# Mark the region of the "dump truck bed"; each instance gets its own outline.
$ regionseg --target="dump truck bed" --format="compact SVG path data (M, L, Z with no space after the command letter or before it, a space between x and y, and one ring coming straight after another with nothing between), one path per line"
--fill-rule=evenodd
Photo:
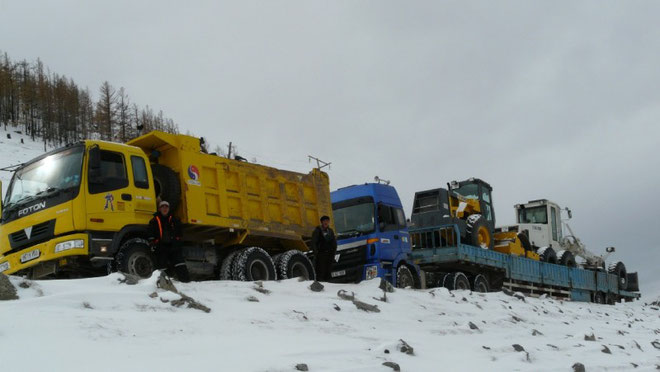
M254 244L266 248L277 248L283 244L281 240L298 242L290 245L285 242L281 249L289 248L306 249L302 241L309 238L320 217L331 212L329 181L327 174L316 169L307 174L281 170L267 166L234 160L203 152L198 138L182 135L174 135L161 132L152 132L127 143L141 148L152 159L157 157L157 162L170 168L177 173L181 188L181 203L175 212L179 216L189 232L199 240L214 239L216 244Z

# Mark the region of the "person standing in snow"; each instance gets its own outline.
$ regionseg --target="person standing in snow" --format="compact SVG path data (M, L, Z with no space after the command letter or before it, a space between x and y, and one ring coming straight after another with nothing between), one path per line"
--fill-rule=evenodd
M181 241L182 239L182 229L180 220L175 216L170 213L170 204L166 201L159 202L158 210L149 223L149 231L155 247L156 264L158 269L167 269L167 271L174 271L178 279L183 282L189 282L189 274L182 253Z
M316 275L316 279L319 281L326 281L330 280L330 275L337 247L336 238L334 232L329 226L330 222L330 217L323 215L320 220L321 224L316 227L312 234L312 249L314 253L314 259Z

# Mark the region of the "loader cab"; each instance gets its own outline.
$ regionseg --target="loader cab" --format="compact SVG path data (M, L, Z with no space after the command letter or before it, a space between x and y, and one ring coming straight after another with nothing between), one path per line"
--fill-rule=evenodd
M524 230L528 230L530 243L534 246L539 247L543 247L550 246L556 248L560 247L560 243L563 238L561 216L561 209L557 204L545 199L530 201L524 204L519 204L515 206L518 225Z
M460 198L474 201L478 204L478 208L473 212L482 214L487 220L492 232L495 226L495 217L492 199L492 187L486 182L477 178L471 178L467 180L459 182L454 181L449 184L449 189ZM460 205L454 207L461 209Z

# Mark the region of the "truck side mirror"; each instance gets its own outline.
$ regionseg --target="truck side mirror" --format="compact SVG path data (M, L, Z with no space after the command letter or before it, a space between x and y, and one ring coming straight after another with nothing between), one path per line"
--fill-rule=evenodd
M100 149L98 145L92 145L89 150L89 181L92 183L101 183L101 176L100 172L101 168Z

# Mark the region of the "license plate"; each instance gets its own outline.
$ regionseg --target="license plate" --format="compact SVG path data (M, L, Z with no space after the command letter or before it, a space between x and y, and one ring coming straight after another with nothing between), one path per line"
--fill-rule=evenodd
M332 278L342 276L346 274L346 271L344 270L339 270L341 271L336 271L331 273Z
M35 249L35 250L22 254L20 259L21 263L24 263L35 259L39 257L40 255L40 251L39 249Z

